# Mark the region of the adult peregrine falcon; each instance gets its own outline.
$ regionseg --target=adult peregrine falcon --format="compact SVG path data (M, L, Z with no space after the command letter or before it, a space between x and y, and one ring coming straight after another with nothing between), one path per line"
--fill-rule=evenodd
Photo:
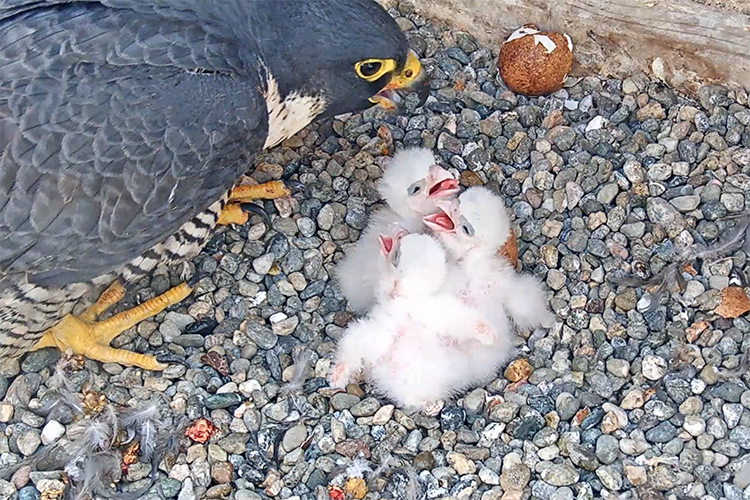
M124 295L123 286L151 272L160 263L173 264L197 255L216 224L245 220L237 203L290 194L282 182L232 189L257 152L282 142L317 118L362 110L375 103L393 108L401 91L417 91L424 100L428 87L424 71L392 17L372 0L0 0L0 362L40 347L55 346L98 360L157 370L166 367L154 357L111 348L109 344L119 333L185 298L192 289L187 282L134 308L97 323L97 317ZM95 304L79 316L70 316L76 302L92 288L112 284Z

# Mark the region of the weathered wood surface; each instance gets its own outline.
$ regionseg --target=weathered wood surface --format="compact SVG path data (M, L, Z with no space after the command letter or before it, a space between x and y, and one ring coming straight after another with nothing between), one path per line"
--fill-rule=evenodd
M412 0L417 12L426 17L444 21L455 28L470 32L484 43L497 48L514 29L526 23L535 23L542 29L567 32L574 39L576 63L573 73L580 74L595 72L607 76L626 76L638 71L648 71L676 88L693 93L701 83L718 82L750 88L750 15L744 12L748 2L744 0L440 0ZM379 0L387 4L392 0Z

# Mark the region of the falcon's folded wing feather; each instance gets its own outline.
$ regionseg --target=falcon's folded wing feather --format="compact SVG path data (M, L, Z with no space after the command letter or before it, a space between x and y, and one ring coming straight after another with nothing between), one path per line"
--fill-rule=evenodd
M191 13L167 7L180 1L108 0L61 6L63 1L0 0L0 189L0 270L5 273L27 272L31 282L51 286L89 280L124 265L176 231L193 216L218 200L246 168L253 153L261 149L267 133L267 116L257 55L251 40L239 40L231 33L222 36L220 27L197 22ZM103 3L124 6L110 9Z

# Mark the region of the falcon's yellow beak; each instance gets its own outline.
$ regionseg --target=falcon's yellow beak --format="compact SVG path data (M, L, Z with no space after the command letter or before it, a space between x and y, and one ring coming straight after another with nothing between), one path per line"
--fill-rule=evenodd
M381 106L390 111L396 111L403 99L402 94L407 93L416 92L419 97L419 105L424 104L429 94L429 80L425 71L422 65L414 51L410 50L403 66L400 70L394 68L389 81L379 93L369 99L370 101Z

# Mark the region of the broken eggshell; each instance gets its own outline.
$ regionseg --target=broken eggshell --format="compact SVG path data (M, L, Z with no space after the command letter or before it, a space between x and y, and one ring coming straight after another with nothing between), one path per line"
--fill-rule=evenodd
M573 46L571 38L566 34L540 31L536 26L527 24L513 33L504 43L500 51L498 62L501 77L511 91L525 95L547 95L559 90L562 86L572 66L573 58Z

